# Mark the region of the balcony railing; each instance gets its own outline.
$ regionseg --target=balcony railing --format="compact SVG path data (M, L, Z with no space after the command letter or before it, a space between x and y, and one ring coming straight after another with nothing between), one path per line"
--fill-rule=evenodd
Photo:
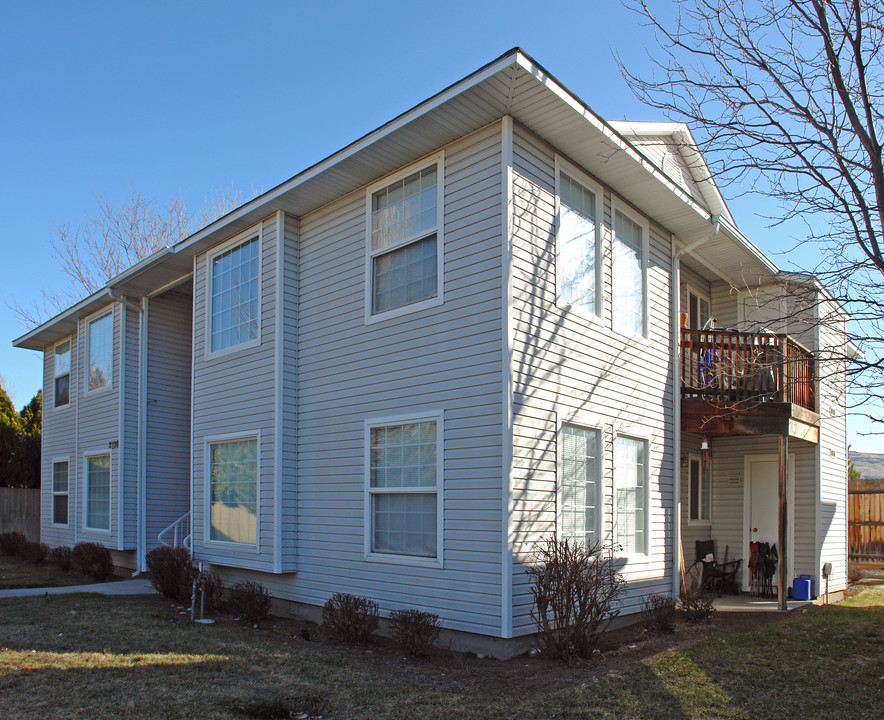
M682 329L682 397L729 405L780 402L795 404L815 412L814 358L813 354L788 336L770 333L745 333L721 330L702 331Z

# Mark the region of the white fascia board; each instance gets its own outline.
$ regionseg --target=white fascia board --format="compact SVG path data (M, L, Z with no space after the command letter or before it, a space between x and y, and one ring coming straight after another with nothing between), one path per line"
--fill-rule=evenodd
M39 336L66 320L74 320L78 317L87 315L101 304L106 304L110 301L107 295L107 288L105 287L48 320L22 336L13 341L13 346L27 349L43 351L44 342L39 340ZM71 334L65 331L64 335Z
M285 194L373 144L474 86L479 84L495 74L513 64L521 55L520 50L512 50L484 67L411 109L401 114L392 120L277 186L217 220L173 247L174 252L180 252L226 226Z
M751 255L772 275L779 273L779 269L770 258L769 258L742 233L732 222L725 218L721 218L722 227L730 238L742 249Z
M545 87L574 110L583 116L585 120L606 138L616 149L624 153L686 205L692 209L704 220L710 221L712 215L698 203L660 168L648 158L619 131L609 122L604 120L579 98L522 52L517 52L518 65L531 74Z

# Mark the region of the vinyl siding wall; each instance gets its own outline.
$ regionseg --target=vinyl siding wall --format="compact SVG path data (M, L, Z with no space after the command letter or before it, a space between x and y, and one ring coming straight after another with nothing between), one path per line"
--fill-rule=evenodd
M274 534L275 511L276 333L275 315L277 298L277 217L271 216L247 233L240 233L228 249L257 235L260 243L260 323L258 344L209 354L208 302L210 258L219 248L196 257L194 271L193 360L193 426L192 449L193 497L193 538L194 556L200 560L235 567L274 571L274 543L278 541ZM233 438L244 433L258 436L258 492L257 541L254 546L209 540L208 509L207 440Z
M150 299L148 307L147 366L145 420L145 449L146 553L158 546L158 534L190 509L190 440L192 295L173 290Z
M555 150L516 124L514 139L514 203L513 313L514 335L513 558L514 634L519 635L536 631L530 616L532 600L525 570L534 543L555 530L557 501L556 442L558 424L568 421L601 429L604 532L611 539L613 506L613 440L618 433L647 440L650 452L649 555L629 561L623 570L629 583L622 605L625 612L638 611L643 595L670 590L672 467L670 332L670 247L667 235L651 222L648 265L649 309L649 339L628 337L612 330L611 281L612 195L605 189L602 206L604 299L602 317L590 319L556 306L555 265Z
M350 592L375 598L383 611L414 606L440 615L446 628L496 635L500 633L502 460L501 445L502 250L501 155L500 125L496 123L444 149L444 304L366 324L366 191L357 192L300 219L298 333L297 463L298 481L298 574L292 581L281 578L272 591L297 602L321 606L333 592ZM444 411L444 512L443 569L365 560L366 420L437 411Z
M79 471L83 481L78 484L77 504L78 541L98 542L110 547L116 547L120 530L118 520L120 464L120 449L109 449L109 443L120 440L119 410L121 382L120 366L121 320L122 313L119 304L115 303L79 322L80 334L77 357L78 361L78 383L76 391L79 395L78 414L78 427ZM85 456L99 454L110 454L110 532L86 529L85 525L86 497ZM87 378L88 327L90 322L109 311L113 313L113 379L111 385L94 391L86 392Z
M54 346L44 351L44 366L42 432L41 487L41 541L52 546L63 545L72 546L75 542L75 515L80 473L80 464L77 459L76 424L79 396L78 390L79 364L77 360L78 334L71 336L71 370L69 390L70 404L55 408L55 361ZM53 460L67 460L69 464L68 489L68 526L56 526L52 524L53 501Z

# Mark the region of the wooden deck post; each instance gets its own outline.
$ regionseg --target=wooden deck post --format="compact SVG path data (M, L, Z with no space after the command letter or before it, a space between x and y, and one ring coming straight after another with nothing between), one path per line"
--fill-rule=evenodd
M788 436L780 434L779 438L778 499L778 609L785 612L788 608L787 603L786 577L789 548L786 547L787 500L786 487L788 452Z

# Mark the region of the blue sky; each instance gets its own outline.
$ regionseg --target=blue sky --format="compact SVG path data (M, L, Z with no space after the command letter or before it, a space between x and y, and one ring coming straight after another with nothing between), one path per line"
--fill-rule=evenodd
M653 36L618 2L453 2L437 3L163 2L149 3L43 2L6 4L0 29L0 250L2 269L0 316L0 372L17 408L23 406L42 384L40 355L10 346L27 329L5 303L13 299L25 304L39 297L41 289L64 283L48 245L54 223L69 221L74 227L97 210L95 195L120 198L132 187L164 204L180 192L194 208L222 188L235 188L245 197L267 190L468 74L515 45L522 47L606 119L664 120L635 99L620 76L612 54L616 51L635 70L651 69L644 46L653 47ZM738 188L725 188L725 195L741 228L785 270L814 264L791 250L795 241L780 229L771 232L754 212L761 206L755 198L736 198ZM876 443L851 434L855 447L874 450ZM660 2L669 13L673 4Z

